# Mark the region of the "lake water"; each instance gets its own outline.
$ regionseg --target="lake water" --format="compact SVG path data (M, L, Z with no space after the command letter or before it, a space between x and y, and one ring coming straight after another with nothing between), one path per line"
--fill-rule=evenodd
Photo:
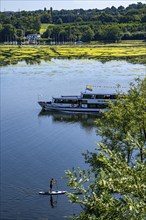
M96 134L96 130L94 122L95 117L84 115L79 115L55 113L42 113L40 107L37 103L38 98L49 99L53 96L60 95L76 95L85 90L86 85L94 85L95 92L114 92L116 84L120 84L125 92L128 88L129 83L138 77L142 78L146 76L144 65L131 64L123 61L111 61L104 64L100 62L92 60L53 60L50 62L43 62L39 65L27 65L23 62L15 66L2 67L0 76L1 82L1 177L1 198L0 202L1 216L2 220L11 219L26 220L30 219L47 220L62 220L66 216L78 213L80 212L80 207L69 203L65 195L55 196L41 196L37 193L43 190L48 191L50 178L54 177L57 181L57 185L54 185L54 189L65 190L69 190L66 185L66 181L63 177L65 176L64 171L73 167L80 167L85 170L88 166L84 162L82 154L88 150L93 152L96 147L96 143L101 140Z

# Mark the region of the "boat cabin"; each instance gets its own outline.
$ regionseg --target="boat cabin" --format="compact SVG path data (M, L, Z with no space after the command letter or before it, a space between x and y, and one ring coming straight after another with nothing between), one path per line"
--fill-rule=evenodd
M85 93L81 93L82 98L85 99L117 99L117 94L95 94L91 93L93 94Z

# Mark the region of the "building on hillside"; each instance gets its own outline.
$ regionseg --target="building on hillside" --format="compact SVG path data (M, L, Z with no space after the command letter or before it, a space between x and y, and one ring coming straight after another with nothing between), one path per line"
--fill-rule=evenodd
M28 41L29 44L38 44L39 43L40 35L38 34L28 34L30 35L26 35L28 36L26 37Z

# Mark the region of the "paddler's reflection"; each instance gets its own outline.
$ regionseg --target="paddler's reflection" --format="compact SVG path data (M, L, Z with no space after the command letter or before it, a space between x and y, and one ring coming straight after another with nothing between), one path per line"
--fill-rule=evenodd
M57 203L58 202L53 200L53 196L51 194L50 198L50 202L51 208L54 208L55 207L55 203L56 205Z
M51 194L50 199L50 204L52 208L54 208L54 204L53 197Z

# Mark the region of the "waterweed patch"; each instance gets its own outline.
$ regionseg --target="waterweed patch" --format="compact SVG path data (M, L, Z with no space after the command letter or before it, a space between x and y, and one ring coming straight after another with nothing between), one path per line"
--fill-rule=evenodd
M0 48L0 54L1 60L0 64L1 66L5 65L9 65L9 63L16 63L20 61L27 60L28 63L29 58L32 64L32 60L33 61L38 63L38 59L40 63L42 59L43 60L50 60L51 58L55 58L64 59L62 58L72 59L76 58L79 59L83 58L88 59L104 60L105 62L111 60L127 60L128 62L145 64L146 62L146 58L144 42L139 41L133 42L133 40L130 44L130 42L117 43L113 44L105 44L101 43L96 45L89 44L77 45L22 45L21 47L16 45L1 45Z

